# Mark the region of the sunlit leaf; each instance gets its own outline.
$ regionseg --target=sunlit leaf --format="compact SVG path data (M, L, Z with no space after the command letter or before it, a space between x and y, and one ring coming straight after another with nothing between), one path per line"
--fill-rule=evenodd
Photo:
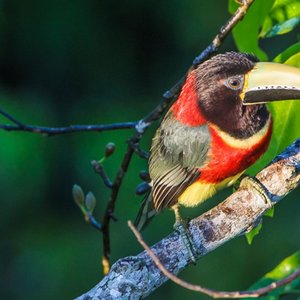
M298 19L300 16L300 0L276 0L270 12L267 17L266 17L262 26L260 34L260 38L271 37L279 34L283 34L288 32L292 30L297 24L297 22L294 18Z
M293 0L295 1L290 1L290 3L285 6L286 10L286 14L288 20L289 19L296 17L299 17L300 15L300 4L299 0Z
M239 51L244 52L250 52L256 55L262 60L267 60L267 56L265 52L260 49L258 43L258 38L261 27L266 17L269 13L274 3L274 0L258 0L253 3L243 20L235 27L233 31L233 35L234 39ZM229 0L229 10L232 14L236 10L237 6L234 0Z
M260 38L266 37L265 36L271 29L273 25L273 21L271 17L270 16L266 16L265 20L262 26L261 31L259 35Z
M271 219L274 215L275 209L274 205L273 207L267 210L264 214L264 216L271 217Z
M300 52L300 42L298 42L291 46L281 53L274 58L274 62L283 63L287 61L290 57Z
M287 19L286 16L285 9L282 7L278 7L274 9L273 8L270 14L270 18L279 23L283 22Z
M256 174L260 170L267 164L278 154L286 147L300 136L299 115L300 117L300 100L292 100L288 101L281 101L272 103L268 105L273 117L273 133L270 145L267 151L259 161L246 171L250 174ZM293 66L300 67L300 43L296 43L282 53L277 56L274 60L279 63L284 63Z
M250 289L257 289L265 286L275 281L277 281L286 277L292 273L297 269L300 268L300 250L294 254L290 256L285 259L271 271L263 277L250 287ZM261 299L268 300L272 300L279 299L280 295L287 294L295 289L299 289L300 285L300 277L290 283L284 286L274 290L268 294L268 296L258 298Z
M272 112L274 119L274 130L273 135L275 138L276 148L276 153L283 150L286 146L292 142L300 136L299 116L300 116L300 100L290 100L292 101L279 102L270 104L270 108ZM300 53L296 53L288 58L284 63L293 66L300 67ZM290 54L299 47L299 43L293 46L293 49L289 48L288 50ZM277 57L277 62L284 62L280 61L279 57ZM287 57L287 55L282 55L282 57Z
M262 228L262 223L259 224L249 232L246 233L245 236L249 245L251 245L255 236L259 234L259 233Z
M299 0L276 0L272 8L271 14L273 18L274 17L275 17L274 13L279 9L284 13L285 19L283 19L280 21L291 19L291 18L300 16L300 4Z
M251 245L255 236L257 236L260 232L262 228L262 222L261 222L249 232L246 233L245 236L249 245ZM264 216L269 217L273 217L274 215L275 209L274 205L273 207L267 210L264 214Z
M288 59L287 60L285 63L285 64L293 66L300 67L300 52L292 56Z
M299 24L300 20L299 16L298 18L293 18L286 21L282 23L274 25L267 33L266 31L265 37L269 38L274 36L279 35L285 34L291 31Z
M291 0L276 0L274 4L274 8L287 5L293 1Z

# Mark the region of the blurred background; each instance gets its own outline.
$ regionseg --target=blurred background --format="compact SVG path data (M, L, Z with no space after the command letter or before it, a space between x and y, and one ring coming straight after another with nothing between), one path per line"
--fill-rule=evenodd
M75 124L94 124L137 120L145 115L160 101L162 93L170 87L183 75L195 56L209 44L219 28L229 17L226 1L180 1L176 0L154 1L113 1L79 0L41 1L1 0L0 5L0 107L25 123L54 127ZM97 199L96 216L101 218L109 195L101 180L93 171L90 165L90 160L102 158L106 144L113 141L116 145L116 153L105 162L106 171L113 177L117 170L126 146L125 142L131 133L130 129L116 132L98 133L81 133L50 137L21 132L0 132L0 197L1 201L0 220L0 299L70 299L80 295L94 286L103 276L101 267L102 241L101 234L85 223L81 213L72 198L71 189L74 183L80 184L85 191L93 191ZM196 266L189 267L180 276L186 280L212 288L230 290L245 289L287 256L299 249L300 220L298 214L300 206L298 189L276 206L275 217L264 219L264 227L260 234L249 247L244 237L237 238L201 259ZM147 168L147 162L134 156L117 202L116 213L119 221L111 224L112 262L124 256L134 255L142 250L127 226L127 220L135 218L142 198L135 195L135 186L140 183L139 171ZM174 218L172 212L165 211L145 230L144 237L152 245L171 231ZM147 299L162 299L167 296L171 299L208 299L168 282ZM297 30L283 37L266 40L262 46L272 59L296 39ZM193 217L210 208L230 194L232 190L226 190L199 208L182 210L183 215ZM147 132L142 144L145 149L149 148L151 139L158 122ZM229 36L220 51L236 50L233 41ZM0 124L9 122L0 116Z

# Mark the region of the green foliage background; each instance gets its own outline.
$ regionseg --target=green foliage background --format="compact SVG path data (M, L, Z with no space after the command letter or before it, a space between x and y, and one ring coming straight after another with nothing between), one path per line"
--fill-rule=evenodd
M180 78L193 59L211 40L219 28L229 18L228 3L216 0L206 1L110 1L80 0L40 1L2 0L0 4L0 106L24 122L48 126L61 126L72 124L104 123L135 120L143 116L157 104L162 93ZM116 153L104 163L109 174L114 176L126 146L124 142L130 133L126 131L99 134L83 133L48 138L33 134L0 131L0 197L1 201L0 220L0 299L68 299L76 297L96 284L102 278L101 259L101 235L84 223L81 213L72 200L71 188L74 183L80 184L86 191L92 190L97 198L96 215L101 217L109 193L90 167L90 160L102 158L105 144L111 141L116 143ZM299 249L300 220L298 216L300 190L293 193L277 206L274 219L265 219L263 230L249 247L244 238L238 238L218 249L181 274L183 279L217 289L245 289L274 267L283 259ZM300 1L269 1L257 0L251 16L233 33L239 50L257 53L260 58L283 62L290 59L297 63L299 50L299 25L277 25L296 17ZM135 157L130 167L115 210L120 221L112 224L112 260L138 253L141 249L126 225L127 220L135 218L141 199L133 193L140 180L137 173L147 167L145 161ZM299 106L285 103L279 106L291 118L276 118L280 139L274 142L269 156L290 143L299 133ZM167 211L158 217L145 232L145 239L153 244L172 230L173 214ZM151 295L148 299L162 299L167 296L171 299L203 299L207 298L168 283ZM184 210L184 214L193 217L210 208L232 192L228 189L198 208ZM220 51L236 50L233 40L230 36ZM146 149L149 145L155 128L151 128L143 142ZM289 47L289 53L278 56Z

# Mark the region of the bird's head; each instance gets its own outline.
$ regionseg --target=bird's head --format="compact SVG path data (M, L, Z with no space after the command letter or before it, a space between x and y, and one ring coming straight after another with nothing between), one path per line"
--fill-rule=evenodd
M259 129L263 125L263 121L267 119L269 114L264 104L271 101L276 101L284 99L300 99L300 68L293 67L277 63L261 62L254 56L244 53L228 52L228 53L217 55L201 64L194 72L196 88L199 100L198 104L202 114L205 118L235 136L244 137L251 134ZM247 129L250 124L253 128Z

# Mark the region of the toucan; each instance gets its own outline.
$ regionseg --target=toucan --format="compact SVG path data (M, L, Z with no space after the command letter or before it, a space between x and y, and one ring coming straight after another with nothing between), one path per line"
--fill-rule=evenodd
M149 161L149 170L151 190L144 200L136 221L137 229L142 229L154 215L168 207L174 210L176 218L175 224L182 224L178 208L179 206L194 207L213 196L218 190L233 185L249 167L267 150L271 139L273 119L265 103L286 99L300 99L300 68L269 62L259 62L255 56L245 53L229 52L224 54L219 54L204 62L187 74L185 82L177 99L169 109L156 132L152 142Z

